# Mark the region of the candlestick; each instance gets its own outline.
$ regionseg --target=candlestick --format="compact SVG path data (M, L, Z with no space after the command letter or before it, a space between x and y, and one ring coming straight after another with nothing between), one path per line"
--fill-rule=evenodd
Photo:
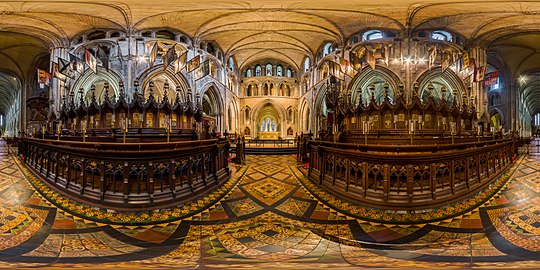
M87 124L86 120L82 120L81 123L82 134L83 142L85 142L85 139L86 135L85 137L86 132Z
M451 122L451 130L452 144L454 144L454 136L456 132L456 124L455 122Z
M166 128L167 138L167 142L171 142L170 141L171 125L169 116L167 114L166 119Z
M410 121L409 130L409 134L411 135L410 139L411 137L411 146L413 143L413 139L415 124L414 120L411 119Z

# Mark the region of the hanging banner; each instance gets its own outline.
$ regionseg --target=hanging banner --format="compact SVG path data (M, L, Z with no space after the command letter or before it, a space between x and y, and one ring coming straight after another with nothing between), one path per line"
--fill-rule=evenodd
M149 58L149 63L150 67L153 67L154 64L158 54L158 48L159 50L158 43L159 42L155 42L150 51Z
M37 70L37 80L41 87L41 85L44 85L40 88L43 88L43 86L50 86L50 82L52 81L52 74L44 70L38 69Z
M187 71L188 73L193 71L199 67L200 63L200 55L198 55L188 61L187 66Z
M175 61L177 56L175 47L177 46L175 45L172 46L172 47L168 49L164 57L163 58L163 64L165 70L169 65Z
M88 67L95 73L97 73L97 62L95 56L87 49L86 48L85 55L85 61Z
M478 82L482 82L484 79L485 71L485 67L483 66L477 68L475 74L476 72L476 80L474 81Z
M453 56L451 52L446 52L442 54L441 69L442 73L443 73L455 62L453 58Z
M436 66L435 65L435 61L437 60L438 50L436 46L434 46L430 55L429 56L429 62L428 60L429 68Z
M469 55L466 51L463 55L463 68L469 68L470 64L471 64L470 61Z
M357 72L356 71L351 65L351 63L344 58L343 57L339 57L340 67L341 65L341 70L350 77L353 78L354 78Z
M67 77L72 78L72 79L76 77L76 73L72 68L72 67L71 63L67 60L60 58L58 58L59 64L58 62L58 66L59 72Z
M367 61L372 70L375 70L376 64L376 59L372 51L369 51L367 54Z
M203 73L202 77L206 76L210 74L210 62L211 61L207 60L203 63Z
M497 71L493 71L495 72L492 72L485 74L484 81L484 86L487 87L492 86L496 84L497 84L498 79L499 75L499 72Z
M97 51L97 60L98 58L101 62L101 66L105 68L108 72L109 71L110 61L108 54L108 50L110 50L106 47L100 46L98 44Z
M175 62L175 74L178 73L180 73L182 69L186 66L187 55L187 51L186 50Z
M60 73L59 70L58 64L53 62L52 65L52 75L58 79L64 81L66 80L66 76Z
M84 66L83 61L74 55L73 54L69 54L70 61L71 67L74 71L80 74L83 74L84 72Z
M360 71L362 67L362 64L360 56L359 58L356 52L350 51L349 53L349 57L351 64L352 68L357 71Z

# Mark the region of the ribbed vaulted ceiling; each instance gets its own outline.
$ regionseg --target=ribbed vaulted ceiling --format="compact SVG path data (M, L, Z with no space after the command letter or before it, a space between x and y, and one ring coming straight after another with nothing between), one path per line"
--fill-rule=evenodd
M240 66L257 60L270 58L288 62L298 68L305 57L312 57L323 43L330 41L343 45L350 35L365 29L378 28L401 30L408 32L423 29L445 29L459 33L470 40L469 45L489 46L517 33L524 33L522 37L509 40L517 46L537 42L537 35L525 34L540 32L540 2L524 1L454 1L432 0L425 1L399 0L394 1L386 0L375 1L369 0L346 1L312 0L265 1L259 0L244 1L214 0L185 1L171 0L153 1L145 0L101 1L72 0L68 1L1 1L0 6L0 59L2 68L23 77L28 75L28 66L36 56L47 51L50 46L68 46L71 39L83 32L94 29L117 29L130 33L149 28L171 28L180 30L198 40L213 40L219 45L227 56L234 56ZM514 50L502 50L506 59L513 59ZM513 70L521 70L524 63L517 67L513 61L510 65Z

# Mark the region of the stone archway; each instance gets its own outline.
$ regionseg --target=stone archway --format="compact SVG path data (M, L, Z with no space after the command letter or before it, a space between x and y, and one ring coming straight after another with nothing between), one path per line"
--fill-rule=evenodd
M257 128L260 139L278 139L281 135L281 118L275 107L272 104L268 103L261 108L257 117Z
M502 113L498 110L496 109L492 111L492 112L490 115L491 125L495 130L496 131L500 130L503 126L503 120L501 119L504 119Z
M285 109L278 104L276 104L269 100L260 103L253 109L252 114L253 123L252 124L251 133L252 137L258 137L261 139L277 139L285 136L286 128L286 116ZM264 121L264 127L263 124L263 119Z

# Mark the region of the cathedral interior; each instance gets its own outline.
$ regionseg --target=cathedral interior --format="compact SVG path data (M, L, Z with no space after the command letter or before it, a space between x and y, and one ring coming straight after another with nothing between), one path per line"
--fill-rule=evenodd
M0 3L0 268L86 269L312 269L320 267L339 269L407 269L430 268L540 269L540 1L347 0L223 1L62 0L4 1Z

